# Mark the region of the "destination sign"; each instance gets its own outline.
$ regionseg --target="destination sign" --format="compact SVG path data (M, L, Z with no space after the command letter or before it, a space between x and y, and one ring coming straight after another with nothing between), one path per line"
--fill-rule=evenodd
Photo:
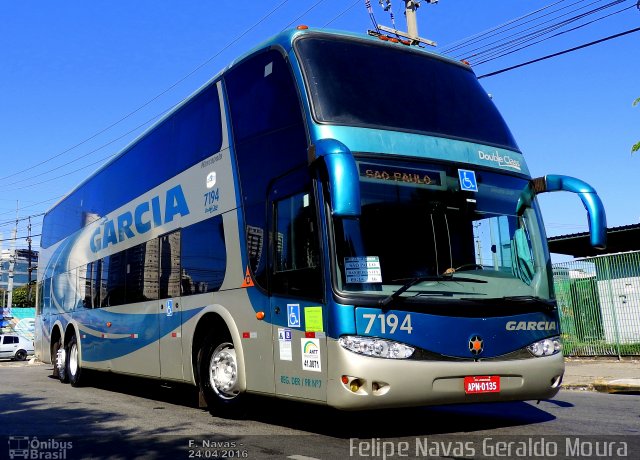
M400 185L406 185L435 188L443 188L443 171L429 170L417 168L405 167L401 167L393 165L383 165L368 163L359 163L359 171L360 177L366 180L395 182Z

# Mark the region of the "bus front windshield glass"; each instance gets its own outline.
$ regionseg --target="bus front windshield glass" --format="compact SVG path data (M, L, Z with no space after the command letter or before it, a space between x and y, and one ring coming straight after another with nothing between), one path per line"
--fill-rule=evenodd
M525 179L483 170L473 171L478 191L461 191L458 169L463 165L453 165L395 162L373 159L359 159L361 213L360 217L332 217L336 249L336 288L344 294L388 296L394 294L399 298L490 299L511 297L549 299L550 294L546 269L548 258L539 211L535 200L517 214L518 203L529 183Z
M425 52L416 51L402 45L392 45L361 40L328 38L313 35L296 40L295 48L302 67L314 117L318 122L323 123L393 130L459 139L518 150L515 140L496 107L469 68Z

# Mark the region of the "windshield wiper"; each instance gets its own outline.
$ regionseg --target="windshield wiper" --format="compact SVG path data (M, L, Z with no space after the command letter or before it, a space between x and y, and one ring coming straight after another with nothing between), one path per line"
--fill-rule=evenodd
M487 283L487 281L473 278L460 277L452 275L443 275L435 276L423 276L406 279L408 281L400 288L385 298L379 300L377 305L383 308L396 299L402 294L417 283L429 281L439 281L437 282L445 281L460 282L483 283ZM392 281L405 281L405 279L400 279Z
M557 308L557 302L554 300L544 299L538 296L524 295L519 295L515 296L507 296L491 298L466 298L460 299L482 303L500 303L505 305L523 303L540 305L547 311L552 311Z

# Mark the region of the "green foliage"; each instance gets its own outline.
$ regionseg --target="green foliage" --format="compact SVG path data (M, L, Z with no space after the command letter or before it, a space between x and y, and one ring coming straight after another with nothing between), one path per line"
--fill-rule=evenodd
M22 286L13 290L13 295L12 302L14 306L19 307L35 307L35 291L33 285L31 292L31 298L29 301L27 297L28 293L27 286Z

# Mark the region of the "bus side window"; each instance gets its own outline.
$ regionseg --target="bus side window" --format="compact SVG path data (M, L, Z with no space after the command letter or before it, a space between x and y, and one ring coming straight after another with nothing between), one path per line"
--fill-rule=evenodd
M85 308L93 308L94 292L95 287L94 270L98 267L99 261L89 263L85 266L81 268L79 276L79 286L82 299L82 306Z
M274 252L272 293L277 294L310 298L322 298L322 276L319 262L320 258L318 238L318 228L313 203L308 193L300 193L274 203L274 218L275 226L273 240Z
M180 258L181 236L181 231L178 230L171 233L164 235L159 238L159 299L180 297Z
M181 240L181 296L219 291L225 276L227 257L224 236L224 231L222 215L218 215L182 229Z

